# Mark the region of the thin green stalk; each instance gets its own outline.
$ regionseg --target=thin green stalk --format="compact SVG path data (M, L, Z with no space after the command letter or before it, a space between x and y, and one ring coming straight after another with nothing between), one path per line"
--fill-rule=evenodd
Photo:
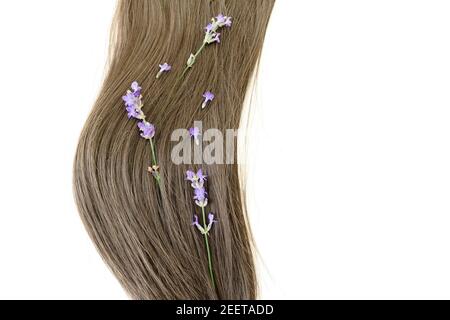
M197 57L202 51L206 46L208 44L205 42L204 41L202 45L196 53L195 56L196 59Z
M214 290L215 288L215 280L213 271L211 254L209 244L208 237L208 233L205 233L204 235L206 248L207 252L208 259L208 263L210 276L212 283ZM202 207L202 213L204 229L206 230L207 228L206 216L204 207Z
M152 164L153 166L157 166L157 160L154 143L153 144L153 139L149 139L150 143L152 155ZM160 178L159 173L157 170L154 175L153 175L159 187L160 183Z
M206 46L208 44L205 42L203 42L203 44L194 55L194 62L196 61L197 57L202 51ZM187 71L193 66L191 65L192 66L187 66L183 72L182 76L184 76Z
M157 165L157 161L155 149L153 141L153 139L148 140L150 141L151 148L152 154L152 165L155 166Z

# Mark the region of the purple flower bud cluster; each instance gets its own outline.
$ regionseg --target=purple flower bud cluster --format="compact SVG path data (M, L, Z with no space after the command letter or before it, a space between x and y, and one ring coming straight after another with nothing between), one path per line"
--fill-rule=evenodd
M152 139L155 135L155 129L154 125L144 120L144 121L138 123L138 128L140 129L141 133L141 137L145 139Z
M220 28L225 27L231 27L232 25L232 18L227 16L222 15L224 14L219 14L216 18L212 18L212 22L208 24L205 28L205 34L204 43L206 44L210 44L215 42L220 43L220 35L221 35L218 31Z
M129 119L133 118L139 120L138 127L141 132L141 137L148 140L152 139L155 135L155 126L147 121L144 112L142 111L143 105L142 98L143 98L141 93L142 89L137 82L133 82L131 86L131 90L128 90L126 94L122 98L124 102L127 114Z
M198 206L202 208L206 207L208 203L207 194L204 185L206 181L207 177L207 176L203 174L202 170L201 169L196 172L189 170L186 173L186 179L191 182L191 185L194 190L194 198L195 202Z
M208 204L207 191L206 193L205 184L207 176L203 174L201 169L196 172L189 170L186 173L186 179L191 182L191 186L194 190L194 198L196 205L202 208L202 212L204 213L205 208ZM194 216L193 226L196 226L199 231L203 234L208 234L216 220L214 220L214 214L209 212L208 219L208 223L204 222L204 227L200 223L197 215Z

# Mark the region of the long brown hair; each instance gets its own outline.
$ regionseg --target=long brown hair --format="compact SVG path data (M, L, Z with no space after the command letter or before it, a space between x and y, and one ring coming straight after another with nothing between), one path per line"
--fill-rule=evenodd
M110 58L107 73L99 96L81 134L74 164L74 189L79 212L88 232L103 258L131 297L135 299L255 299L257 295L257 283L251 242L237 164L217 164L201 166L209 175L208 186L211 211L216 212L219 223L211 230L210 239L216 286L212 284L208 276L208 266L205 262L205 244L197 231L191 225L194 208L191 191L185 179L186 165L175 165L171 160L171 135L174 129L191 127L194 121L203 121L203 128L235 129L239 127L245 97L259 59L267 26L275 0L119 0L112 29ZM160 166L161 183L159 188L147 170L152 158L148 145L136 131L136 123L127 120L121 97L135 79L141 84L145 105L143 111L156 127L157 155ZM181 76L188 57L203 41L202 27L220 12L233 17L233 27L222 32L222 43L207 47L189 72ZM210 88L218 97L211 106L203 111L200 107L202 93ZM174 69L159 79L155 78L159 63L170 61Z

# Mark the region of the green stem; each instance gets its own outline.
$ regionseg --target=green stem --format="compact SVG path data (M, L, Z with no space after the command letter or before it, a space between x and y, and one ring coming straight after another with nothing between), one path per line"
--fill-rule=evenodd
M152 166L157 166L157 160L154 143L153 144L153 139L149 139L150 143L152 155ZM157 170L154 175L153 175L158 185L159 187L160 185L160 178L159 173Z
M157 165L157 160L156 156L155 147L153 141L153 139L148 140L150 141L151 148L152 154L152 165L155 166Z
M202 45L196 53L195 56L196 59L197 57L206 46L208 44L205 42L204 41Z
M196 60L198 55L199 55L206 46L208 44L205 42L204 41L202 45L194 55L194 64ZM193 66L191 65L192 66L187 66L183 72L182 76L183 75L184 76L187 71Z
M210 276L212 283L214 290L215 288L215 280L213 271L211 254L209 244L208 237L208 233L207 233L205 234L204 234L206 249L207 250L208 262ZM202 208L203 226L205 230L207 229L207 225L206 218L205 209L203 206Z

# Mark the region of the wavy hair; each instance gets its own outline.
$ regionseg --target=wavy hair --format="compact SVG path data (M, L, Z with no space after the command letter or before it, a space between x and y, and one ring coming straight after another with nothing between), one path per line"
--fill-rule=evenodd
M239 128L245 99L259 60L268 23L275 0L119 0L112 26L108 67L102 88L81 134L74 162L74 193L82 221L102 257L132 299L257 299L257 283L250 230L246 218L244 192L237 164L204 164L200 166L209 174L208 187L211 209L220 221L209 235L216 286L211 283L205 258L205 243L195 228L191 227L195 207L185 173L189 166L173 164L171 153L174 144L170 136L175 129L188 128L196 121L202 121L204 129L215 128L222 130ZM161 181L159 187L147 170L152 158L149 147L136 131L136 122L127 121L121 97L135 79L141 84L145 104L143 110L156 126L157 156L159 160ZM220 12L233 17L233 26L222 33L222 43L208 46L197 60L193 68L183 76L181 74L190 53L195 51L203 40L202 27ZM214 105L203 110L199 107L202 93L210 87L217 97ZM174 69L159 79L155 78L158 64L170 61Z

